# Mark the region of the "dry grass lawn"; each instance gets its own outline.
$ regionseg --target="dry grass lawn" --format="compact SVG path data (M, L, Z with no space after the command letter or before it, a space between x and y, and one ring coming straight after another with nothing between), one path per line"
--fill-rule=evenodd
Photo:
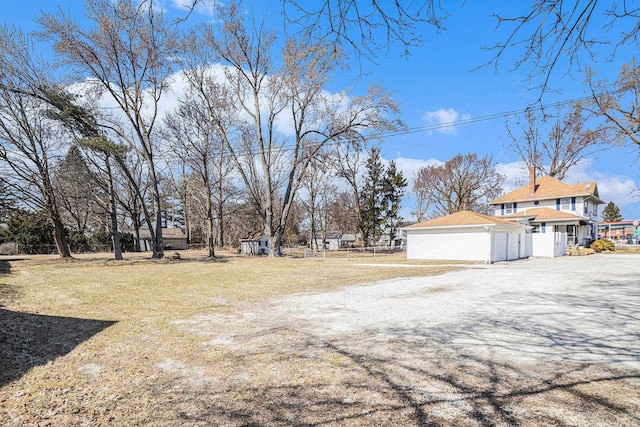
M126 254L128 260L117 262L105 256L79 256L71 262L48 256L0 258L0 421L0 425L184 425L189 418L177 412L171 400L182 396L184 387L194 390L210 384L209 378L222 378L258 369L256 377L268 376L259 360L269 357L258 353L240 357L227 351L212 350L203 344L217 331L196 335L179 326L181 321L200 316L228 316L230 323L238 313L275 297L293 293L322 291L347 285L399 277L438 274L456 267L408 263L399 255L379 255L375 258L299 259L240 258L227 254L215 260L207 260L202 252L184 252L180 260L150 260L139 254ZM190 372L196 379L186 386L175 382L175 375ZM391 264L384 267L362 266L358 262ZM240 388L234 392L249 399L251 392ZM332 363L342 364L341 357Z

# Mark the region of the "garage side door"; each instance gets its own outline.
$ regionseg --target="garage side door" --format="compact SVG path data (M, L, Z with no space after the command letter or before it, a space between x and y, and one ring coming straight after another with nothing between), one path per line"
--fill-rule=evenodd
M495 232L493 235L493 261L504 261L508 259L508 245L509 247L508 233L504 232Z

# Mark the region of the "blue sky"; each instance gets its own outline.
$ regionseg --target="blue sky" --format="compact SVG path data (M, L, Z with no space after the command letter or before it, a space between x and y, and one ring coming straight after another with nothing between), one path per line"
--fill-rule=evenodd
M424 46L412 49L409 58L400 58L401 49L397 46L379 58L377 64L362 62L363 74L356 63L348 72L341 73L331 84L330 91L352 86L356 93L370 83L381 83L400 103L403 120L411 130L445 121L480 118L524 109L538 98L539 92L530 89L537 84L526 79L526 70L511 70L521 51L510 50L497 71L493 66L473 70L490 60L491 53L481 48L501 40L506 32L495 32L496 20L490 15L495 12L511 15L525 12L527 2L509 2L489 0L481 2L443 1L451 15L445 22L446 30L439 32L427 25L418 28L424 39ZM434 161L446 161L458 153L490 154L498 164L499 170L508 177L507 190L524 183L529 173L518 162L518 157L506 148L510 141L505 130L505 117L458 126L413 133L388 138L381 145L383 156L389 160L394 159L409 177L418 167ZM640 185L637 159L640 149L628 146L614 148L598 153L571 171L566 182L597 181L601 198L607 202L613 200L621 209L623 216L628 219L640 218L640 199L633 197L632 191ZM56 1L48 0L31 0L27 2L8 2L2 6L5 23L21 25L25 30L34 29L33 18L42 10L53 12L57 7ZM551 83L560 92L544 96L543 103L548 104L584 97L583 74L574 68L573 77L565 74L562 67L555 75ZM604 76L614 80L621 64L629 60L637 52L621 51L612 62L603 55L596 63L586 62ZM275 26L280 25L281 3L277 2L245 1L244 6L273 15ZM69 0L61 2L63 8L80 14L84 1ZM159 3L171 14L178 13L180 0L164 0ZM212 19L205 9L192 17L194 21ZM593 31L601 31L597 22Z

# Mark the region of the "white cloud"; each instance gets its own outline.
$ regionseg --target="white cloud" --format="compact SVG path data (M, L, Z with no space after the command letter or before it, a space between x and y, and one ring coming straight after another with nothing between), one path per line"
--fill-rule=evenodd
M441 108L437 110L424 113L422 118L425 123L440 132L447 135L457 135L457 131L455 123L463 120L467 120L471 117L467 114L463 114L456 111L452 108L446 109Z
M196 13L207 16L214 16L217 3L215 0L199 0L194 8L193 5L194 0L170 0L173 6L179 9L186 10L190 10L193 6L193 11Z
M435 165L441 165L445 163L433 158L425 160L421 159L407 158L402 157L398 157L394 159L396 163L397 168L401 171L410 184L417 172L420 168Z
M516 161L508 163L496 163L496 171L505 176L505 181L503 185L503 191L506 193L527 184L529 177L529 171L526 165L523 161Z
M609 172L601 172L592 170L590 163L586 163L579 165L570 171L567 175L566 182L577 182L594 181L597 183L599 195L602 200L606 202L613 201L622 211L624 216L624 208L638 203L636 189L640 186L630 177Z

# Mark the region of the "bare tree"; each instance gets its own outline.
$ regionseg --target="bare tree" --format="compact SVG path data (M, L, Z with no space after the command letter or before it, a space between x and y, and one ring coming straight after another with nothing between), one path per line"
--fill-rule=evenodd
M623 143L628 142L637 145L640 150L640 67L634 58L633 60L623 66L614 82L609 82L605 79L596 80L590 70L587 75L592 96L593 102L586 107L591 108L593 112L604 117L607 127L613 134L618 142Z
M518 154L527 167L533 167L544 175L548 175L560 180L564 179L568 171L589 156L608 147L607 130L595 122L593 130L588 126L591 115L584 107L582 103L574 103L566 113L561 108L554 116L548 112L529 110L516 120L515 128L507 122L506 126L508 134L512 141L508 148Z
M203 93L191 89L187 96L173 112L166 116L164 123L165 127L164 134L172 152L183 162L189 175L193 176L194 180L189 183L193 191L197 191L203 203L203 215L207 225L208 247L210 257L215 257L214 244L224 246L224 224L226 201L235 194L231 180L233 164L214 126L212 126L206 108L202 107L208 101L202 97Z
M225 106L240 106L241 119L233 123L229 122L229 109L222 113L218 107L210 109L211 119L226 145L249 194L263 219L264 231L269 239L270 255L278 255L283 232L297 192L313 158L330 142L349 144L363 139L365 133L397 129L400 123L386 118L391 114L397 113L397 106L380 88L370 88L368 95L349 98L344 93L329 98L322 90L336 64L336 54L322 45L298 43L292 40L287 41L283 49L281 67L274 67L273 48L274 36L257 23L246 28L237 5L233 4L221 11L220 22L224 24L216 29L210 27L202 31L203 37L199 44L210 48L225 65L226 90L218 84L219 99L226 95ZM291 128L284 132L278 127L285 123Z
M477 154L472 153L464 155L459 154L442 165L435 165L422 168L420 174L424 174L424 179L426 183L426 193L431 204L433 216L446 215L465 210L470 210L482 213L489 213L488 201L498 197L502 191L503 176L496 171L495 164L490 156L486 155L479 158Z
M31 39L23 34L19 29L2 26L0 30L0 143L0 161L2 172L14 194L17 194L22 202L37 210L42 209L46 211L54 227L54 237L59 255L64 258L71 257L57 198L53 186L53 171L65 149L68 135L54 122L45 116L46 106L44 102L32 96L33 88L38 85L48 85L51 80L46 73L51 68L35 54Z
M333 197L334 199L330 206L331 212L332 227L344 233L357 233L358 229L357 225L358 219L355 213L355 207L357 203L354 199L354 194L350 191L336 191Z
M313 160L302 181L303 194L300 194L301 203L307 212L310 225L309 234L311 249L319 249L317 234L319 230L323 248L326 244L326 238L327 228L329 224L331 195L336 187L332 184L334 172L331 168L327 153L320 154Z
M177 34L154 5L153 0L136 1L132 0L88 0L85 5L85 20L79 21L61 9L57 14L42 14L37 21L43 26L42 36L54 43L54 48L61 60L84 76L92 77L85 82L93 90L106 95L116 103L120 114L111 116L110 130L121 140L125 141L142 155L147 164L152 190L156 220L154 229L150 227L153 243L153 258L163 257L160 199L154 156L154 128L158 114L158 104L168 85L168 79L172 70L170 59L176 51Z
M338 198L340 202L336 207L337 211L346 214L346 212L341 212L343 207L347 207L347 210L353 214L344 216L351 217L352 232L361 231L358 226L359 221L362 216L362 201L361 192L364 185L363 181L364 167L364 159L361 157L364 152L364 144L335 145L332 154L332 158L334 161L334 167L337 172L337 176L347 182L350 194L342 193ZM342 226L340 230L345 231L347 226Z
M426 220L428 211L430 206L429 191L429 171L425 168L420 168L416 173L412 181L411 193L415 200L415 210L411 212L415 217L415 222L421 222Z
M410 49L423 45L422 31L418 28L422 24L429 24L439 30L443 28L443 22L447 16L438 3L432 0L417 2L407 2L376 0L326 0L311 3L298 0L283 0L283 13L288 23L298 26L303 37L330 46L332 50L347 50L355 52L356 56L376 60L382 51L388 51L392 44L399 43L404 49L404 55L408 56Z
M507 52L521 51L513 67L527 69L530 80L535 81L540 78L541 95L554 88L550 86L551 77L557 73L563 75L572 73L575 66L579 70L586 65L596 63L599 57L611 58L623 47L631 47L637 50L640 27L640 7L630 2L605 2L594 0L583 1L575 0L539 0L532 3L526 13L518 16L505 16L498 13L494 15L498 20L498 26L507 28L508 34L506 38L490 47L495 53L489 63L497 67Z
M114 174L114 177L120 176L124 179L116 179L113 185L120 190L115 192L115 196L119 205L123 210L125 217L129 219L134 237L134 250L138 252L141 251L140 242L140 230L146 221L148 227L149 217L147 210L146 200L148 200L149 190L148 180L146 179L145 170L143 166L143 160L138 158L134 152L128 152L125 150L121 153L114 153L113 158L116 162L120 174Z

